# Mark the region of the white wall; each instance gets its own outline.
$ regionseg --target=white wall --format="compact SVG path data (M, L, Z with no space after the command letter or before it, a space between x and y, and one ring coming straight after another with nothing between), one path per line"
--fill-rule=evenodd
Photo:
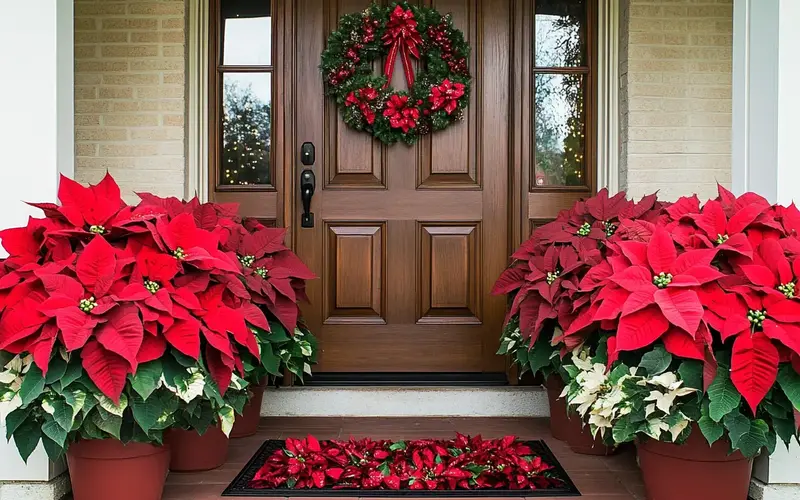
M29 0L21 1L3 0L0 4L0 65L5 70L0 82L0 150L3 154L0 169L0 229L24 225L30 214L41 214L39 210L25 205L22 201L55 201L59 171L71 177L74 173L73 48L73 2L61 0ZM15 445L4 440L5 428L0 424L0 480L47 481L64 470L62 465L52 466L40 446L26 465L20 460Z

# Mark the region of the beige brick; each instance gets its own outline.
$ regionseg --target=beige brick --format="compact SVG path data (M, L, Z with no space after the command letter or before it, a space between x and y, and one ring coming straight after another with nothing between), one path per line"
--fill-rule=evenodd
M185 80L184 73L180 72L181 73L165 73L162 75L164 84L184 84Z
M109 18L101 20L102 30L156 30L158 27L158 19L150 18Z
M86 18L82 19L78 18L75 18L74 23L74 29L76 32L87 31L93 31L97 29L99 24L97 20L92 18Z
M101 87L99 93L99 97L102 99L129 99L133 97L133 88L129 87Z
M111 114L103 116L103 125L106 126L133 127L154 127L159 125L159 115L155 114Z
M176 2L155 2L151 3L132 3L128 5L128 14L163 15L180 15L184 13L184 7L182 3Z
M162 19L161 23L161 27L164 29L185 29L185 19L181 17L177 18Z
M167 115L163 115L163 122L164 126L169 127L182 127L184 124L184 114L169 114Z
M99 47L92 45L76 45L74 48L74 55L75 59L88 59L97 57L99 53Z
M102 47L102 57L123 58L150 57L154 57L158 55L158 45L108 45Z
M104 85L156 85L160 83L160 78L158 74L138 74L133 73L129 74L115 74L103 75L102 79Z
M128 70L128 62L111 62L89 61L76 61L75 68L76 74L91 73L96 73L119 72Z
M92 99L97 98L98 94L98 87L94 86L77 86L77 84L74 88L74 93L75 99Z
M146 129L140 129L132 130L130 134L132 140L166 141L181 141L184 139L184 131L177 127L158 127L160 128ZM183 147L183 143L179 142L180 146Z
M75 109L76 117L82 115L101 113L106 112L110 110L110 103L106 101L88 100L75 100Z
M134 60L130 61L130 69L133 71L167 71L184 70L185 65L185 61L177 59L166 60L160 59L151 59L147 60Z
M125 14L126 8L125 4L105 2L99 3L79 3L74 6L74 15L77 17L88 16L113 15Z
M182 45L163 45L162 48L162 55L165 57L177 57L182 56L185 52L185 47Z
M155 87L142 87L136 89L136 97L141 99L164 98L181 98L184 96L185 90L182 86L174 86L162 85Z
M75 44L82 44L113 43L126 43L128 40L128 33L124 32L103 32L95 31L79 32L81 31L75 33Z
M100 129L84 128L76 130L75 139L77 141L124 141L128 139L128 133L126 130L118 129Z
M98 144L86 144L76 143L75 148L75 152L76 156L97 156Z
M99 155L102 157L130 157L155 156L159 154L159 145L155 144L143 144L129 143L127 144L101 144L99 147Z

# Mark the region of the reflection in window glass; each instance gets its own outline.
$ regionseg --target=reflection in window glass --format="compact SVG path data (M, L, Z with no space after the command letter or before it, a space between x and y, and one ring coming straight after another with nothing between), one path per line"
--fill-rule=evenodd
M535 79L535 176L534 185L539 186L549 186L553 185L572 186L586 185L585 172L585 138L584 77L580 74L536 74Z
M223 53L222 64L227 65L271 65L272 35L271 31L272 21L270 12L271 2L263 0L223 0L222 5L223 41Z
M271 88L270 73L226 73L223 78L223 104L222 147L220 175L220 185L242 185L267 184L271 183L270 164L270 127Z
M584 37L586 13L586 7L585 0L535 0L535 66L540 67L577 67L585 65L585 48Z

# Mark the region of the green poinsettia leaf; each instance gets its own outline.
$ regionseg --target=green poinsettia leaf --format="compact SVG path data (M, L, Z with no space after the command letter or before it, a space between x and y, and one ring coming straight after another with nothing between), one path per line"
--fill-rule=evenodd
M536 342L532 350L528 352L528 359L527 361L531 371L534 375L538 374L542 369L550 364L550 358L553 352L553 347L546 341L541 341L541 338L540 341ZM520 349L520 351L524 351L524 349Z
M660 374L667 370L672 361L672 357L663 346L659 345L652 350L643 355L639 367L644 369L649 376L655 376Z
M738 439L734 449L739 449L745 457L753 457L760 453L762 448L769 446L769 426L764 420L758 419L754 419L751 423L747 431Z
M41 395L45 386L45 379L40 369L34 364L32 364L28 372L23 377L22 383L20 387L19 394L22 401L22 406L26 406L29 404Z
M264 369L270 374L276 376L280 376L280 364L281 360L279 356L275 354L272 344L267 343L262 345L261 356L261 362Z
M728 370L725 366L719 365L716 375L708 390L709 402L709 415L715 422L719 422L728 414L739 407L741 400L741 396L734 386L730 379Z
M10 440L15 431L29 418L33 410L32 408L19 408L7 414L5 423L6 431L6 439Z
M683 386L697 389L701 395L704 389L703 382L703 363L696 360L686 360L681 363L678 369L678 375L683 382Z
M42 436L42 443L46 453L51 461L55 462L64 456L65 451L64 447L58 444L46 436Z
M701 416L697 422L701 432L704 436L709 444L711 445L722 437L724 431L724 427L722 423L714 421L709 415L709 404L707 400L703 400L703 403L701 407Z
M800 411L800 374L795 372L791 365L785 363L779 370L777 378L778 383L786 396L792 404L796 410Z
M72 383L80 379L83 374L83 369L80 362L75 361L71 361L68 365L63 376L60 379L56 385L62 391L69 387ZM75 355L74 358L78 358Z
M131 385L136 392L141 396L143 400L147 400L158 386L163 372L162 364L160 360L155 360L144 364L139 365L135 375L130 376Z
M98 407L96 411L92 412L91 420L96 426L99 429L113 437L119 440L122 423L122 417L108 412L101 407Z
M68 432L57 422L51 418L46 420L42 427L42 432L55 443L59 445L63 448L67 438Z
M164 409L160 399L156 397L149 398L145 400L140 397L133 397L130 403L134 419L144 432L147 433L154 427L163 413Z
M730 441L733 447L736 448L739 440L744 434L748 432L751 426L750 419L740 413L737 408L737 411L726 414L723 420L724 425L727 430Z
M39 423L32 419L28 419L18 426L13 434L13 438L21 458L26 462L38 445L42 436L42 429Z
M50 362L48 366L48 371L45 380L48 385L53 384L64 376L68 367L68 363L64 359L57 355Z
M772 425L778 437L786 444L787 448L793 439L795 435L796 428L793 419L778 418L772 417Z

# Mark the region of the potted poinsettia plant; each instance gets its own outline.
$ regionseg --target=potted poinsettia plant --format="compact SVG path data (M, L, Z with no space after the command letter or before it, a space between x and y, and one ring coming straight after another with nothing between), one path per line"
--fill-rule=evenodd
M239 289L243 273L235 255L220 248L220 228L205 229L215 213L231 211L231 207L196 203L178 205L146 194L138 206L125 205L115 182L108 175L96 186L84 187L62 176L58 194L62 204L33 204L44 211L44 218L30 218L26 226L0 231L0 239L9 256L0 262L0 392L8 437L13 439L25 460L40 441L52 459L67 454L76 499L105 498L159 498L171 452L173 460L182 450L161 446L173 431L189 428L196 432L208 424L229 431L247 396L242 354L260 359L257 339L248 326L265 321L264 314ZM102 468L85 466L101 458Z
M599 334L601 325L588 321L592 300L598 293L599 280L605 276L607 241L613 238L623 221L656 219L661 207L655 196L647 196L637 203L627 200L623 192L610 198L605 188L590 200L579 202L569 210L561 212L555 221L537 228L512 256L512 264L497 280L492 293L508 295L510 303L499 354L509 354L509 344L515 349L512 354L521 365L528 365L530 370L545 376L551 411L551 432L554 437L568 441L571 435L575 450L586 450L579 426L570 425L565 405L559 398L568 376L561 366L564 355L581 343L591 342L596 349L605 336ZM562 333L571 330L582 335L565 337Z
M316 363L317 349L316 339L300 319L299 301L307 301L305 293L305 280L316 277L285 244L286 229L266 227L252 218L240 222L233 217L226 226L227 230L224 246L226 250L235 254L242 268L243 286L253 303L264 313L266 321L256 321L251 327L259 345L260 360L248 357L244 358L245 378L251 385L250 398L241 417L237 422L232 433L232 437L243 437L253 435L257 432L264 391L269 380L282 377L285 372L291 373L302 383L304 375L311 375L311 366Z
M800 298L795 290L798 274L800 212L794 207L774 206L753 192L737 197L720 187L718 197L701 206L697 197L686 197L662 206L656 218L648 220L621 219L617 232L605 242L605 260L592 270L595 289L586 312L564 331L564 344L581 346L588 332L598 328L608 332L603 356L575 356L565 395L570 405L587 420L591 431L612 445L635 440L649 497L670 500L698 494L711 499L746 498L753 456L774 451L778 437L787 444L796 439L800 408ZM723 485L715 479L722 473L727 478ZM590 287L582 279L581 288Z

